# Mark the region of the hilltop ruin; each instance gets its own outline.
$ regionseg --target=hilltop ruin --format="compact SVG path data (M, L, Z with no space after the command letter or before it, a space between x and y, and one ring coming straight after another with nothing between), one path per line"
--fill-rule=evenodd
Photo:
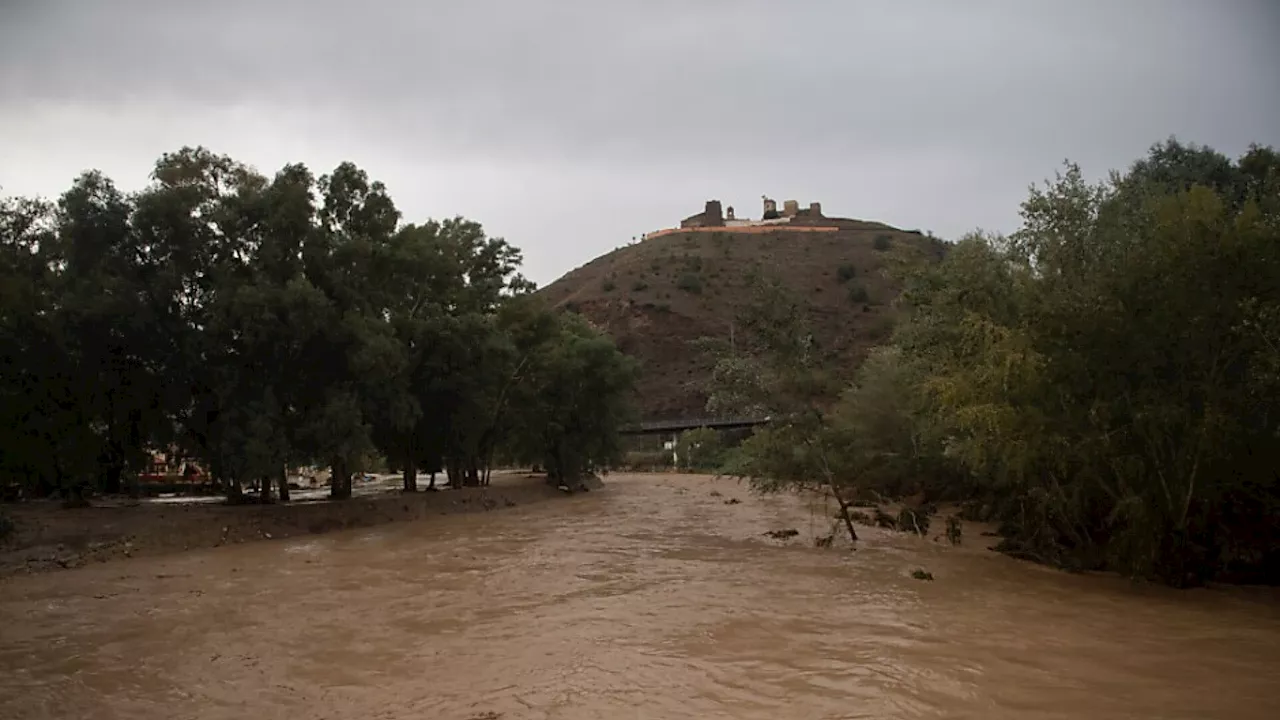
M712 228L722 228L738 232L760 232L769 230L832 231L851 221L841 218L830 218L823 215L821 204L817 202L810 202L808 207L802 208L797 200L785 200L779 213L777 200L762 195L762 212L759 219L738 217L733 206L723 207L719 200L707 200L703 212L684 218L677 227L667 228L644 234L642 240L683 231L689 232Z
M801 209L797 200L786 200L783 204L783 210L779 214L776 201L766 196L762 196L763 207L761 218L757 220L736 217L734 209L731 205L724 212L719 200L707 200L704 210L681 221L680 228L730 227L748 227L762 225L772 225L787 224L798 218L813 219L825 219L821 210L821 203L811 202L807 208Z

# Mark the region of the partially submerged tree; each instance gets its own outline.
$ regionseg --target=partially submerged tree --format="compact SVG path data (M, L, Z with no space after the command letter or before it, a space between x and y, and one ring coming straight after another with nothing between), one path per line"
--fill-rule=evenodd
M709 404L719 409L767 414L772 421L729 454L723 473L748 479L760 491L771 492L786 490L816 490L834 497L851 540L858 540L849 512L857 479L850 469L851 458L842 444L839 432L826 420L834 389L832 376L821 362L803 303L777 281L757 280L752 302L742 309L740 323L744 331L741 343L728 348L704 341L704 346L719 351ZM750 373L725 372L730 368L752 368ZM743 404L733 408L725 400L737 400Z
M926 370L922 385L930 400L928 423L970 474L989 516L1001 523L1008 550L1070 567L1114 569L1175 584L1193 584L1239 567L1280 577L1280 547L1273 541L1280 503L1274 469L1280 453L1274 336L1270 329L1280 303L1280 164L1270 149L1255 148L1237 164L1211 151L1170 142L1156 147L1126 175L1091 186L1074 166L1024 203L1024 228L1008 239L976 237L961 243L941 266L919 278L909 295L912 320L897 337L904 351Z
M513 453L523 460L540 462L547 470L549 482L573 487L583 476L618 459L621 452L619 429L629 418L628 402L636 376L636 362L621 353L612 342L595 331L577 314L559 315L557 333L538 347L530 358L526 381L513 390Z
M417 472L447 469L453 486L485 483L496 452L525 431L515 418L538 418L539 429L558 428L556 471L569 477L610 457L630 375L610 341L580 323L559 320L527 298L533 286L519 275L520 251L463 217L405 226L385 187L348 162L317 179L302 165L288 165L271 178L203 148L184 148L157 161L150 186L130 198L97 173L83 175L56 205L12 198L0 204L0 347L4 352L0 415L10 430L0 442L0 473L31 493L117 492L149 463L148 451L177 445L213 473L231 502L242 502L245 486L260 487L258 500L289 499L286 467L320 462L331 469L331 497L345 499L372 453L381 453L403 470L405 490L417 489Z
M753 397L733 388L752 387L778 419L742 446L729 469L767 488L823 487L843 504L850 494L867 488L898 495L923 488L937 494L972 498L972 512L999 523L1007 552L1072 568L1109 569L1181 586L1216 578L1280 580L1280 495L1275 468L1280 467L1280 331L1280 155L1257 145L1236 163L1210 149L1168 141L1124 173L1094 185L1074 165L1023 203L1023 227L1009 238L977 234L955 244L942 263L915 272L901 301L908 319L896 329L891 347L873 353L839 403L806 403L805 333L776 298L754 308L756 318L773 318L762 326L747 382L731 387L718 397Z

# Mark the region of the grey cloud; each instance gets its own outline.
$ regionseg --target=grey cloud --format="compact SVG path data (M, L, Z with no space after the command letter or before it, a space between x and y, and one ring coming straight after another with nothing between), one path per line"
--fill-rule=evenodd
M524 245L541 281L656 224L668 224L714 194L745 205L764 192L819 198L832 210L955 234L977 225L1011 230L1024 188L1070 156L1096 175L1128 161L1170 133L1236 154L1250 141L1279 143L1280 6L1273 2L1161 0L1055 3L1011 1L801 2L650 0L469 0L465 2L68 2L10 2L0 9L0 118L62 110L154 114L194 128L198 117L237 108L294 125L278 132L305 135L310 145L382 167L409 187L429 185ZM440 166L472 168L490 187L456 188L414 179ZM566 243L565 217L551 212L567 196L609 212L575 215L580 245ZM0 153L11 143L57 143L34 124L21 138L0 138ZM236 147L256 147L232 128L221 128ZM13 191L15 177L0 178Z

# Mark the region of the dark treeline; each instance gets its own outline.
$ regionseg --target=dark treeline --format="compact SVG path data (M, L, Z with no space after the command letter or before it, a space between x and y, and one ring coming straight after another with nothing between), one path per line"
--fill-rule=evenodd
M754 353L719 354L713 404L771 410L780 421L749 439L732 458L728 470L770 488L817 485L846 504L862 494L907 495L966 501L969 516L997 523L1011 554L1074 569L1105 569L1185 587L1209 580L1280 583L1280 161L1272 148L1254 147L1237 162L1206 148L1169 141L1108 181L1091 185L1073 165L1022 204L1023 227L1009 237L974 235L954 244L944 261L911 272L901 304L904 315L890 344L873 352L851 387L835 392L796 307L769 286L742 320L754 339Z
M555 482L567 482L614 456L635 369L611 344L574 315L558 315L540 307L519 271L520 251L466 219L404 224L385 187L349 163L317 179L304 165L288 165L270 178L208 150L187 148L160 158L146 190L126 195L96 171L82 175L56 203L15 198L0 201L0 425L0 476L36 497L60 492L77 501L88 490L110 493L128 490L153 450L176 448L199 461L235 501L249 482L278 487L280 499L288 499L285 467L319 463L332 469L331 496L345 498L364 459L379 454L404 473L405 490L417 490L419 473L444 472L453 486L484 484L498 459L541 464Z

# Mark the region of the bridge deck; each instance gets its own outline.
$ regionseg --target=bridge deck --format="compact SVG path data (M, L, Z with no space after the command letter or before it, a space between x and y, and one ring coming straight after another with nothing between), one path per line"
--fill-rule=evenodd
M622 428L621 434L627 435L670 434L694 429L705 428L724 430L749 428L766 424L771 421L770 416L761 418L701 419L687 419L683 420L646 422Z

